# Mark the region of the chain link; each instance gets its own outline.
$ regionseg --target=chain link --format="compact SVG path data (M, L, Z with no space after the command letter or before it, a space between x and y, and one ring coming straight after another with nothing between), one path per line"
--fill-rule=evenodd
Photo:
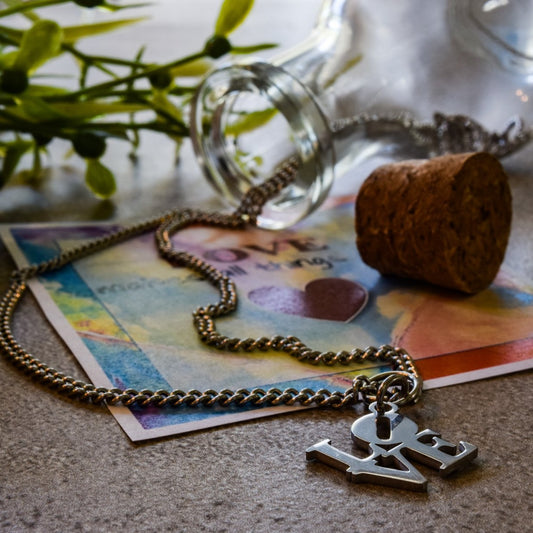
M375 401L378 395L400 404L417 401L421 394L422 380L410 356L402 349L386 345L379 347L355 348L350 351L324 352L313 350L296 337L229 338L216 331L215 319L233 312L237 306L237 291L233 281L207 262L187 252L175 250L171 240L173 234L191 225L213 226L218 228L241 229L255 224L264 204L294 180L298 167L297 159L291 158L269 179L246 193L236 211L230 214L212 213L191 209L175 210L87 242L61 253L48 261L15 270L12 275L10 286L0 303L0 347L8 359L27 374L44 384L76 400L100 404L145 407L207 407L296 405L341 408L362 401L369 403ZM109 247L132 237L153 230L160 255L173 265L187 268L197 273L219 290L218 303L197 308L193 313L193 323L202 342L215 349L234 352L247 352L272 350L285 353L302 362L318 365L347 365L369 361L387 363L393 370L369 378L363 375L356 376L351 387L344 391L314 390L307 388L301 390L273 388L266 390L260 388L216 391L148 390L122 389L99 387L76 379L54 369L24 350L17 342L12 332L11 325L16 307L26 290L28 281L41 274L59 269L73 261ZM385 393L379 388L381 383L392 375L404 376L401 391L397 385ZM409 390L405 391L404 381L410 384Z
M509 119L501 132L490 131L468 116L462 115L446 115L442 113L434 113L432 122L422 122L415 119L410 113L404 112L396 113L363 113L350 117L342 118L332 121L330 127L333 132L342 134L345 130L355 127L363 127L368 138L378 138L386 132L390 134L394 133L410 140L414 146L420 148L431 157L450 153L473 152L487 152L498 158L503 158L517 151L533 140L533 129L525 127L523 120L519 116L514 116Z

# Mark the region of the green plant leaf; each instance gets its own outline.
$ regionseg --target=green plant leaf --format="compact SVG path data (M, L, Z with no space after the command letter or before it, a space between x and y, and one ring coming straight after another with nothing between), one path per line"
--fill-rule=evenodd
M116 183L115 178L112 172L97 159L88 159L87 162L85 177L85 181L88 188L97 196L101 198L108 198L114 194L116 190Z
M255 53L262 50L271 49L280 46L276 43L262 43L262 44L247 46L232 46L231 53L236 54L246 54Z
M52 106L38 97L23 97L25 98L20 98L18 106L10 106L5 109L13 116L17 116L21 118L35 123L68 118L68 115L61 113Z
M119 11L125 9L137 8L142 7L146 7L151 6L151 2L138 3L132 4L123 5L111 4L104 2L104 3L99 6L99 7L107 10L108 11L114 12Z
M23 97L39 97L54 96L68 94L69 90L61 87L41 85L37 85L31 84L26 90Z
M34 22L38 20L39 20L39 16L34 12L29 10L22 13L25 17ZM3 2L7 7L11 7L23 4L24 2L21 0L3 0Z
M81 39L105 33L146 20L149 17L139 17L137 18L125 19L89 24L63 27L63 42L67 44L72 44Z
M155 110L163 113L181 123L183 122L183 110L174 105L170 99L166 95L163 91L154 91L154 94L152 100Z
M113 123L109 124L96 123L89 123L91 128L93 132L99 132L104 135L108 138L112 137L118 139L130 142L130 136L128 136L128 124Z
M235 136L252 131L268 123L277 113L277 109L271 108L244 114L231 124L225 128L225 134L228 135L236 135Z
M170 70L171 76L174 77L195 77L202 76L206 74L212 69L213 65L213 61L207 58L202 58L177 66Z
M58 54L61 50L62 34L61 28L56 22L48 20L38 20L31 28L24 32L21 41L19 51L13 65L13 69L18 69L29 72L34 70L51 58Z
M67 118L68 117L58 112L51 106L38 97L24 97L19 100L18 105L5 107L5 110L12 116L20 118L34 123Z
M224 0L221 7L215 26L214 34L217 35L226 36L233 31L243 22L253 6L254 0Z
M49 103L38 97L36 92L35 96L29 97L25 93L24 98L20 98L19 105L6 108L12 116L16 116L34 122L47 122L60 120L77 121L85 120L105 115L131 113L151 109L148 104L111 103L94 101L76 103L74 102ZM53 93L46 93L46 87L45 92L40 94L43 96Z
M1 55L0 56L0 69L5 70L3 69L8 69L12 68L12 66L17 56L18 52L18 51L14 50Z
M6 145L3 160L2 169L0 173L0 187L4 186L16 169L23 155L31 149L34 144L32 141L16 140Z

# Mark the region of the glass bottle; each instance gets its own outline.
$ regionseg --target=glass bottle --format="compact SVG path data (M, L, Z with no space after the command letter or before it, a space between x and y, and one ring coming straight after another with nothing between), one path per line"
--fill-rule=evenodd
M526 75L533 75L533 0L450 0L448 13L451 23L451 29L455 38L466 48L478 55L492 60L500 66L513 72Z
M442 153L487 150L500 157L528 141L530 134L516 117L520 116L529 122L533 97L530 84L522 78L514 78L477 59L450 41L443 4L418 0L403 2L391 0L324 0L314 29L306 40L269 61L251 61L225 66L208 75L198 90L192 105L191 136L197 157L208 179L223 196L236 205L249 187L267 179L283 161L297 153L300 170L295 181L266 206L258 222L261 227L276 229L290 226L317 208L325 198L336 176L368 172L368 163L375 156L390 158L430 157ZM501 131L492 135L488 130Z

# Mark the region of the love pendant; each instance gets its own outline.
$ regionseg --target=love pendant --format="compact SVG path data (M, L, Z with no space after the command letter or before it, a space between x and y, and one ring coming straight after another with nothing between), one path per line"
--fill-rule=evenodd
M339 450L331 445L331 441L324 440L307 449L306 454L307 460L316 460L345 472L349 480L358 483L366 482L418 491L427 491L427 479L412 465L409 458L433 468L438 469L441 476L446 476L472 461L477 455L477 447L461 440L457 446L442 439L439 434L429 429L419 431L415 422L398 413L398 405L385 402L377 409L377 401L369 406L371 413L360 418L353 423L351 430L353 442L370 453L368 457L362 459Z

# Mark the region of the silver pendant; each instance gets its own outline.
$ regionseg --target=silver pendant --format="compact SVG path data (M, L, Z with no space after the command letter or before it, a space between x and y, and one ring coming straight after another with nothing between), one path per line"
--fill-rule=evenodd
M351 430L352 438L357 445L371 454L363 459L351 455L331 446L331 441L324 440L307 449L306 454L307 460L316 460L345 472L349 480L358 483L368 482L398 488L419 491L427 491L427 480L413 465L408 459L414 460L438 470L441 476L447 476L471 461L477 456L477 447L461 440L457 446L440 438L440 434L428 429L419 432L416 423L397 412L399 407L395 404L383 403L384 409L378 411L376 401L369 406L371 413L360 418L353 423Z

